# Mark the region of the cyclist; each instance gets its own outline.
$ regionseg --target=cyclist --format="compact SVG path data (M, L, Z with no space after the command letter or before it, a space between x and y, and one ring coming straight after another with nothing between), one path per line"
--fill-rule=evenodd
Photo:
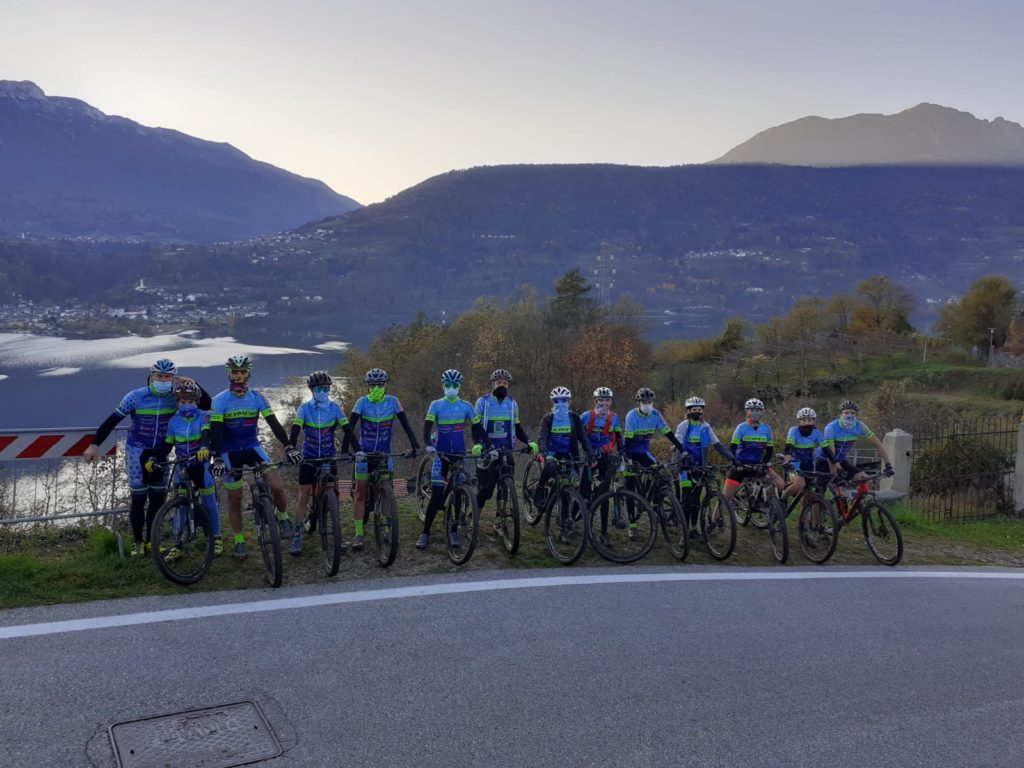
M231 356L225 364L229 379L229 387L213 398L211 413L210 446L214 457L211 470L214 477L229 477L224 483L228 493L229 517L234 536L234 558L245 559L246 553L241 514L242 467L258 465L271 461L259 441L258 422L261 415L285 450L288 463L299 464L302 459L301 453L292 446L289 438L264 396L249 386L253 367L252 361L246 354ZM293 535L292 525L287 515L287 497L279 474L275 471L267 471L265 478L273 499L281 527L281 538L289 538Z
M514 447L514 437L529 446L534 454L538 453L539 445L532 441L520 423L518 404L508 392L513 379L511 373L505 369L498 369L492 372L490 378L492 393L479 397L475 405L475 410L487 435L492 448L510 449ZM477 503L481 510L493 494L499 475L499 463L491 462L487 467L478 466L476 471L478 483ZM499 525L496 518L495 525Z
M364 547L364 528L367 491L370 468L365 452L390 453L394 421L397 417L411 445L410 456L416 456L419 446L406 414L398 398L385 392L389 379L387 372L380 368L372 368L365 373L364 382L369 389L368 394L359 398L351 410L351 424L353 432L359 427L359 441L355 446L357 451L354 472L354 495L353 510L355 534L352 544L354 551ZM394 462L388 458L388 471L393 470Z
M549 393L553 408L542 419L538 441L540 450L537 457L543 467L535 489L534 504L538 510L543 510L545 503L545 488L550 479L558 473L557 462L546 463L545 458L579 461L579 453L577 444L582 447L587 457L594 455L594 450L588 434L584 429L579 415L570 409L571 391L565 386L557 386Z
M706 465L708 456L708 448L712 447L729 462L736 460L734 454L723 445L710 425L703 421L703 415L706 404L705 400L698 396L691 396L685 402L686 418L677 425L674 436L685 448L679 455L682 466L679 476L679 484L681 501L690 530L690 538L695 539L701 536L696 529L700 507L700 499L686 468L690 466L700 467Z
M627 413L623 432L624 440L624 451L627 457L646 467L656 465L657 461L650 451L650 444L656 432L663 434L681 454L685 451L685 447L676 437L660 412L654 406L656 395L654 391L647 387L642 387L634 394L638 405ZM627 472L628 477L633 476Z
M591 444L593 471L597 478L597 483L593 491L594 497L609 490L611 481L621 461L622 443L622 431L619 417L611 410L613 395L612 388L601 386L594 389L594 407L580 414L581 424ZM589 479L585 478L585 482L581 488L584 498L589 498L591 489Z
M158 360L151 366L145 386L132 390L125 395L113 412L97 429L93 440L84 453L86 463L96 460L100 444L105 441L117 424L127 416L131 416L131 425L126 441L126 470L128 474L131 503L129 516L134 540L131 556L138 557L150 551L149 531L157 510L164 503L166 494L166 472L151 476L145 473L140 459L143 451L161 446L165 440L168 422L177 409L174 394L174 380L178 369L171 360L164 358ZM209 407L210 397L201 390L200 406Z
M858 418L859 406L853 400L844 400L839 404L840 417L827 425L824 430L822 446L814 453L821 471L830 471L834 474L840 474L847 482L858 482L866 478L866 474L852 461L847 458L852 447L859 438L865 438L875 447L884 464L884 475L890 478L894 473L890 459L880 439ZM831 448L835 455L830 458L825 453L824 448Z
M735 459L733 468L727 473L722 494L728 498L734 497L745 479L757 477L762 475L776 486L780 492L784 490L784 483L781 477L771 469L763 470L745 465L768 464L774 452L773 434L770 426L762 422L764 404L760 399L752 398L747 400L744 406L748 418L735 428L731 442Z
M341 406L330 399L331 376L323 370L311 373L305 381L312 394L311 399L300 405L291 428L290 443L296 447L300 432L304 435L301 450L304 462L299 469L299 496L295 514L295 522L290 551L293 556L301 555L303 545L302 538L303 524L317 470L315 462L322 459L335 459L337 454L335 438L338 426L343 429L346 439L359 451L359 443ZM337 477L338 469L336 461L331 461L333 477ZM340 549L346 549L343 541Z
M820 449L831 461L835 461L831 447L824 445L824 439L816 424L817 415L815 410L809 407L803 407L796 413L798 424L790 428L787 435L783 458L797 470L786 487L784 495L792 497L802 492L807 482L800 472L815 471L814 453Z
M427 453L461 453L465 451L465 422L470 421L474 444L472 452L477 456L482 455L484 443L490 448L487 434L481 424L482 419L476 412L471 404L458 396L463 379L462 373L454 369L448 369L442 374L441 381L444 391L444 397L433 401L429 406L422 431ZM425 513L423 530L416 544L417 549L424 549L428 546L431 526L444 500L449 460L443 456L435 455L432 471L432 494ZM457 549L461 544L454 526L448 533L451 546ZM498 458L495 451L491 458Z
M165 461L173 447L178 464L175 470L175 481L183 466L195 486L199 489L210 524L209 534L214 540L214 555L223 554L220 519L215 484L210 471L209 460L210 454L209 447L210 413L200 409L198 403L202 394L199 385L191 378L179 377L175 384L174 393L177 404L177 411L168 422L165 443L161 446L143 451L141 458L145 471L152 476L156 471L153 463Z

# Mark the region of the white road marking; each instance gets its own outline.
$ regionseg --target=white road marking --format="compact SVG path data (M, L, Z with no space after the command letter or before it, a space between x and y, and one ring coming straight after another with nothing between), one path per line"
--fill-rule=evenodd
M951 579L1024 580L1024 572L984 571L867 570L863 571L737 571L714 572L589 574L472 581L346 592L154 611L71 620L0 627L0 639L47 635L126 626L253 613L426 596L549 587L670 582L783 581L842 579Z

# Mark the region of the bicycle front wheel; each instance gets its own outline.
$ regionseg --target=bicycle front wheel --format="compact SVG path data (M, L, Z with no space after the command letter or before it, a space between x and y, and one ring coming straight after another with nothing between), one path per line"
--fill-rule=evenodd
M589 512L589 539L596 552L605 559L617 563L635 562L646 556L654 546L657 526L655 514L645 499L631 490L620 489L599 494L592 503Z
M535 460L531 460L527 465L522 480L522 490L524 506L523 516L530 525L535 526L543 518L543 509L537 507L535 503L535 494L542 470L541 465Z
M317 514L311 519L320 521L319 527L321 542L322 561L325 572L328 577L334 576L339 572L341 556L341 530L339 501L336 489L332 487L322 491L318 506Z
M892 514L886 507L876 500L869 500L861 511L864 537L870 550L879 562L885 565L894 566L900 562L903 556L904 546L901 529Z
M280 587L283 579L283 569L281 557L281 549L280 532L273 503L269 496L261 494L257 497L254 509L257 538L265 571L265 578L268 584L275 588Z
M163 504L154 517L150 535L155 564L159 572L170 581L182 585L192 585L201 580L210 569L214 556L214 542L206 511L203 507L192 505L186 496L174 496Z
M801 510L798 521L798 533L801 547L806 557L812 562L822 564L828 561L834 554L838 541L838 520L834 507L823 497L817 494L809 494Z
M708 489L700 509L700 522L701 536L712 558L722 561L730 557L735 550L737 535L737 522L736 513L731 501L720 492Z
M652 506L655 511L664 536L672 554L677 560L685 560L689 552L689 531L685 519L683 509L672 488L663 482L654 489Z
M785 514L785 505L782 500L775 496L771 496L766 503L766 525L774 558L780 563L786 563L789 555L789 545Z
M378 561L382 567L388 567L393 564L397 555L399 543L399 525L397 501L391 483L387 481L382 481L376 491L376 501L374 505L373 518L374 540L377 550Z
M582 554L586 546L588 538L588 508L580 493L571 487L566 486L559 489L557 493L552 492L545 510L545 534L549 549L554 558L566 566L576 562Z
M416 503L418 516L421 522L425 521L427 507L428 507L432 492L432 471L434 459L433 454L425 454L421 459L417 468L416 479Z
M510 475L501 475L496 490L496 498L495 529L502 541L509 555L515 555L518 550L520 542L520 534L519 504L515 480Z
M444 509L444 531L446 548L450 559L457 565L462 565L470 559L477 545L479 530L479 510L475 496L468 484L458 484L447 497ZM457 544L453 542L453 533L457 538Z
M748 485L742 484L737 490L733 498L733 506L739 525L746 527L751 522L750 513L751 498Z

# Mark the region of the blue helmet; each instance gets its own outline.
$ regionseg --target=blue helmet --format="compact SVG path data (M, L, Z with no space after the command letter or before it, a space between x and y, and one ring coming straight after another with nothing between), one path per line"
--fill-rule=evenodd
M150 371L152 373L176 374L176 365L171 360L164 358L158 360L151 366Z
M442 384L449 384L460 385L463 383L464 379L463 375L456 369L449 369L444 371L441 377Z

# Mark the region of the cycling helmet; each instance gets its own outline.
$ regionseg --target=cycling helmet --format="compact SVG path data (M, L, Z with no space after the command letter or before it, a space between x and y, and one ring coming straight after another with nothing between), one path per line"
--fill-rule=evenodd
M572 395L570 390L566 387L562 386L556 386L550 393L550 400L563 399L571 399Z
M651 389L647 387L642 387L636 391L635 399L638 401L642 401L649 400L653 401L656 397L655 392Z
M372 368L366 372L364 379L365 384L383 384L389 382L389 377L386 371L380 368Z
M755 398L752 398L747 400L744 406L745 410L757 409L764 410L765 407L763 402L759 399Z
M254 364L248 355L241 354L229 357L224 366L229 370L251 370Z
M174 394L177 399L189 399L198 400L200 396L200 387L193 379L185 377L181 377L176 382L174 390Z
M799 409L796 415L797 419L816 419L817 415L815 410L809 407L806 407Z
M685 402L685 407L688 409L697 407L702 408L706 407L706 403L705 400L697 396L690 396Z
M176 374L176 365L171 360L164 358L158 360L151 366L150 371L152 373L163 373Z
M855 412L859 412L859 407L857 403L851 400L845 400L840 403L839 407L839 411L851 410Z
M605 398L610 399L614 397L612 388L607 387L599 387L593 392L593 397L596 399Z
M490 381L493 382L500 380L504 380L510 383L512 382L512 374L506 369L495 369L490 376Z
M442 384L448 384L461 385L464 379L462 374L457 369L449 369L444 371L441 377Z
M312 373L307 377L306 382L307 386L311 389L318 386L330 386L332 382L331 376L324 371L320 370Z

